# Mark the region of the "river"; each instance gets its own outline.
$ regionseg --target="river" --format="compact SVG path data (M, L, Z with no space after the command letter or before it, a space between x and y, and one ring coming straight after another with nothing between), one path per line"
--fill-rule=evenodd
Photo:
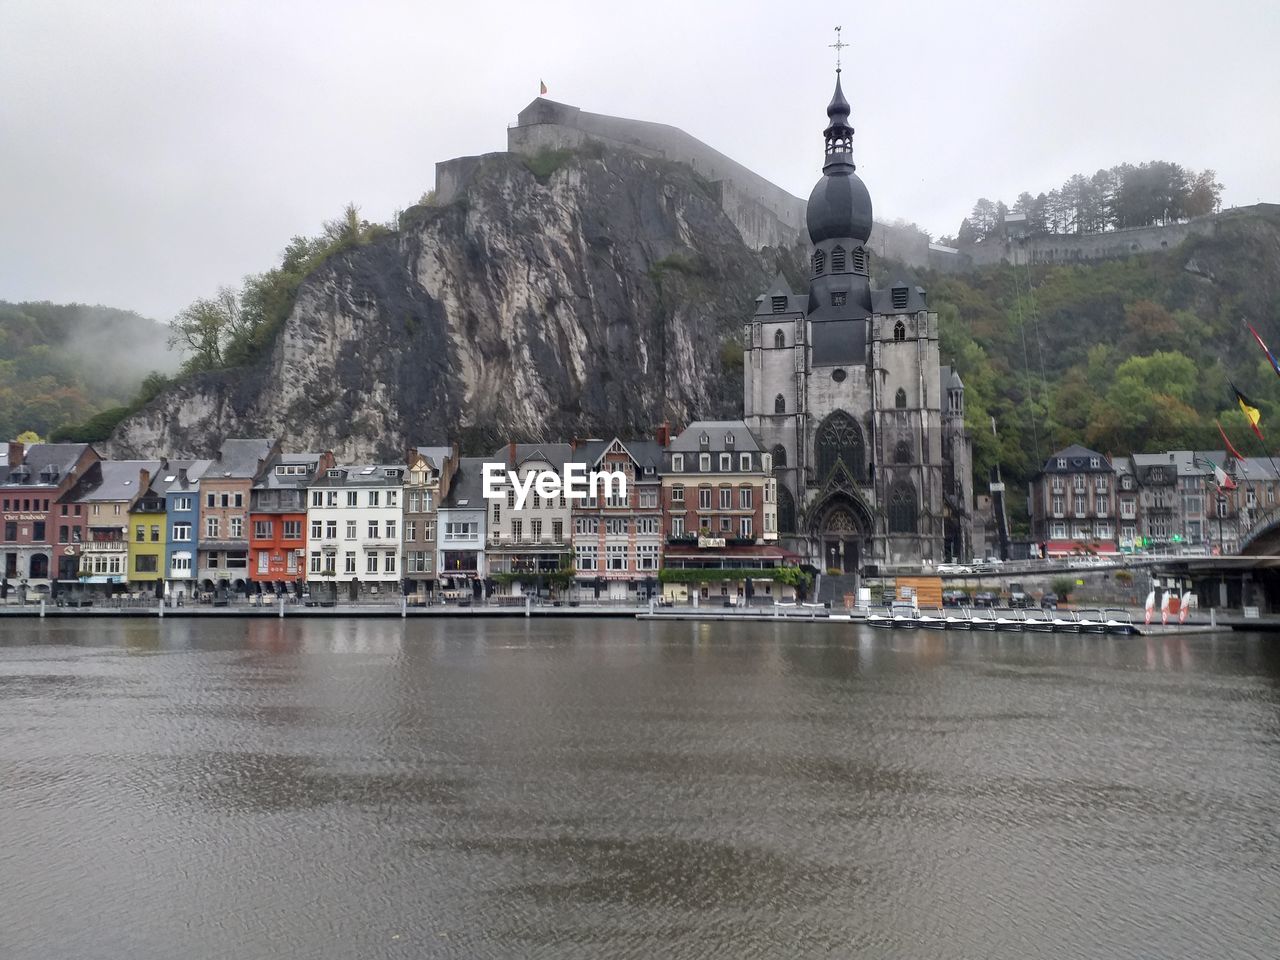
M1149 958L1274 957L1280 945L1280 636L1242 635L1164 639L869 631L848 625L561 620L169 620L0 621L0 956L7 960L193 960L269 958Z

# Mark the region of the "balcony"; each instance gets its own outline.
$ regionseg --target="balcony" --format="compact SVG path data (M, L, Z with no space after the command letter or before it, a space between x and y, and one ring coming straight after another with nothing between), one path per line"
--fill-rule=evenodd
M82 547L82 553L126 553L128 549L128 541L120 540L103 540L97 541L91 540L83 542Z

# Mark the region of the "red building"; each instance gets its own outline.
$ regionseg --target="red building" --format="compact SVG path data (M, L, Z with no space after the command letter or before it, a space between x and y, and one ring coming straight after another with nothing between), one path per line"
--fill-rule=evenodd
M255 481L250 494L249 537L249 573L251 583L270 584L279 589L305 578L304 558L307 544L307 488L317 475L334 466L333 453L282 453L272 459Z
M85 517L80 503L61 502L100 459L89 444L33 444L29 449L19 442L10 442L0 472L0 587L14 589L24 586L41 594L51 591L54 581L77 582L81 544L85 538Z

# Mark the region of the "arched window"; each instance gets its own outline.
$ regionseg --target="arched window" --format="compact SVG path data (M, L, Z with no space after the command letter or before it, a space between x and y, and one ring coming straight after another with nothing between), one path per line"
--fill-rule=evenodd
M917 532L917 501L915 487L908 481L899 481L891 487L888 506L888 530L890 534L911 534Z
M904 341L906 338L906 332L904 323L899 319L895 324L893 332L893 339L896 341Z
M778 349L785 348L786 344L785 333L781 330L776 330L774 337L774 347Z
M900 464L907 464L911 462L911 446L908 440L904 439L896 443L894 458L894 462Z
M787 463L787 457L785 447L780 444L773 446L771 451L772 457L772 461L774 469L785 467Z
M833 273L843 273L846 268L846 252L842 246L837 246L832 250L831 267Z
M895 395L895 407L899 409L905 408L907 405L907 399L905 391L903 388L899 388Z
M774 409L775 414L782 414L786 412L785 405L785 400L783 394L778 394L775 396Z
M815 441L818 475L819 482L825 482L839 465L844 467L854 481L860 483L865 480L864 447L862 430L854 419L842 411L836 411L826 418L818 429Z
M821 250L816 250L813 256L813 268L815 275L822 275L825 269L825 253Z
M796 510L794 497L788 488L783 484L779 483L777 492L778 498L778 532L786 534L795 532L796 520Z

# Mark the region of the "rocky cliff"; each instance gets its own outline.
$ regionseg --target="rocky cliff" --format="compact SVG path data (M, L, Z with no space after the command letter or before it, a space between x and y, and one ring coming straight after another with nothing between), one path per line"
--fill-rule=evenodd
M399 230L332 258L308 278L271 350L251 367L190 377L121 423L107 446L115 456L208 455L226 436L282 436L290 448L331 449L342 458L397 457L407 444L459 440L476 451L512 439L647 434L666 417L678 423L697 416L738 415L741 402L741 355L735 337L779 264L774 253L756 254L744 244L703 180L687 167L627 152L592 150L527 158L501 153L479 158L453 203L413 207L401 217Z

